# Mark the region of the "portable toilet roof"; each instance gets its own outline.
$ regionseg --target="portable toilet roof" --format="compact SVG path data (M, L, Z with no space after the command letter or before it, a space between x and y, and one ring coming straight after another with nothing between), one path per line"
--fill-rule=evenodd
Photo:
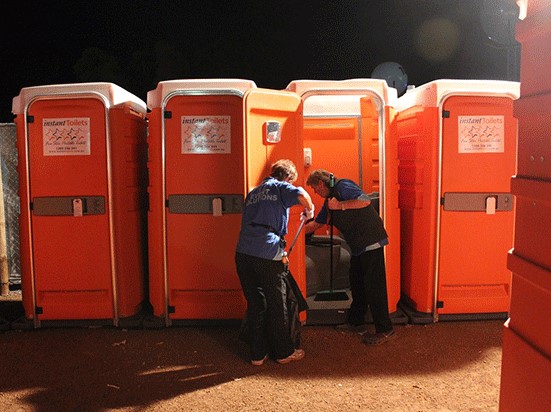
M397 98L397 90L388 86L385 80L368 78L361 79L335 80L297 80L293 81L287 86L286 90L292 91L300 95L304 101L304 116L311 116L328 115L337 116L358 115L361 113L360 108L360 101L359 97L369 94L377 97L375 101L378 106L393 106Z
M425 84L415 88L410 89L398 99L395 108L400 111L417 105L427 107L440 107L446 99L451 96L477 96L500 97L509 97L515 100L519 98L520 94L520 82L496 80L468 80L440 79Z
M12 113L17 114L24 113L29 104L34 100L41 97L59 96L60 97L79 97L83 95L96 94L104 101L106 107L111 107L126 103L130 104L133 109L140 113L146 113L146 106L145 102L126 90L112 83L104 82L96 82L94 83L60 84L28 87L22 88L19 95L13 98L12 105Z
M156 107L160 107L163 101L168 97L174 94L186 94L190 95L197 94L234 94L243 96L247 90L257 87L254 81L242 79L185 79L181 80L171 80L159 82L155 90L152 90L147 93L147 103L150 108Z

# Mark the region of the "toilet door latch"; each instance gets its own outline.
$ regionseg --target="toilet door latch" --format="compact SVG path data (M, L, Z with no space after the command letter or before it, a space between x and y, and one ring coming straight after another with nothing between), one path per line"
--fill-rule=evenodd
M486 199L486 214L488 214L492 215L496 213L497 198L494 196L488 196Z
M79 198L74 198L72 201L73 216L76 217L82 217L84 212L83 199Z
M217 217L218 216L222 216L223 204L223 203L221 198L213 198L212 201L212 206L213 216Z

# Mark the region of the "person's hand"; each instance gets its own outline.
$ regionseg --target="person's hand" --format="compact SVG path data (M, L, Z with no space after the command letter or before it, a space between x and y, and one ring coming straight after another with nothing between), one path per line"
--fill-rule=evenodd
M314 218L314 208L313 206L311 210L305 209L303 213L301 215L301 221L306 221L310 220Z
M282 257L282 261L283 265L287 266L289 265L289 261L288 254L286 253L284 253Z

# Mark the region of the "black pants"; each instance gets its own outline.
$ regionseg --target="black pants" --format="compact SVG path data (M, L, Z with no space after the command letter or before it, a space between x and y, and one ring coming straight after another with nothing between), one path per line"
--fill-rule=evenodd
M295 348L291 338L287 305L287 286L285 280L287 274L282 262L264 259L236 252L235 260L238 274L247 303L247 319L250 337L251 356L253 360L262 359L268 352L276 359L282 359L292 354Z
M365 316L369 306L377 334L383 332L387 332L393 329L388 310L388 302L386 280L386 272L384 258L384 251L382 247L374 250L365 252L358 256L351 256L349 275L352 295L352 301L348 316L348 322L352 324L359 325L365 323Z

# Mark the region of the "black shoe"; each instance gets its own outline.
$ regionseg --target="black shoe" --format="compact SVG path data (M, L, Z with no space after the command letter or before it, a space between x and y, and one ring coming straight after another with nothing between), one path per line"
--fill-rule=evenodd
M337 331L344 332L357 333L361 335L365 334L367 332L368 328L367 324L362 324L358 325L347 323L343 323L345 324L340 324L334 327Z
M397 336L394 330L391 330L391 331L372 334L367 335L363 339L363 343L367 345L379 345L388 341L396 337Z

